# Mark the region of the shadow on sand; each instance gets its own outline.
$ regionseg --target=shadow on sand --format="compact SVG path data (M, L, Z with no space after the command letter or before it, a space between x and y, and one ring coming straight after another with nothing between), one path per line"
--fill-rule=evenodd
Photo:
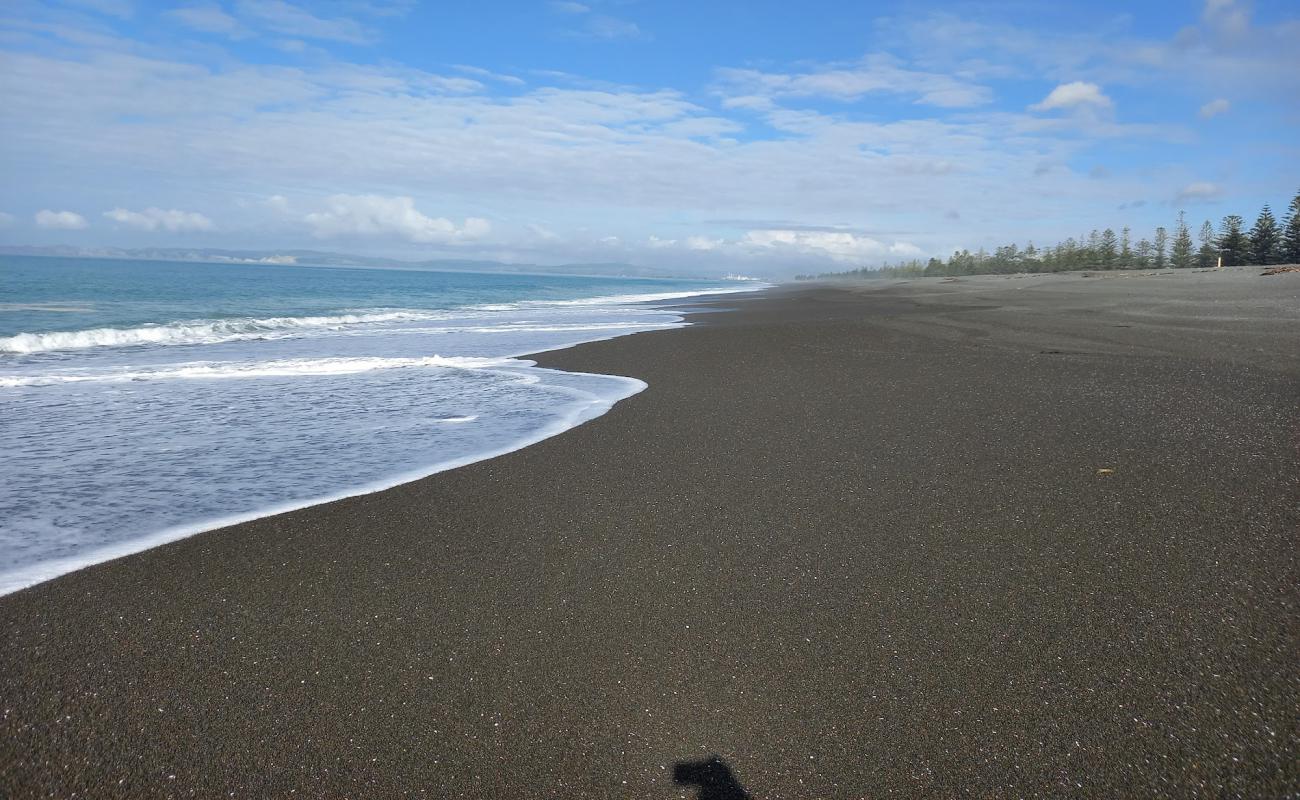
M750 796L738 781L729 766L717 756L713 755L706 759L698 761L680 762L674 766L673 779L676 784L686 786L695 786L699 788L697 800L751 800Z

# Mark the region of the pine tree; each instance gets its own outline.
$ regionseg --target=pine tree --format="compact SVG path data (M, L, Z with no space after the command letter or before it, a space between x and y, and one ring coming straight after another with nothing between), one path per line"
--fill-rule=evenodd
M1281 256L1284 263L1295 264L1300 264L1300 191L1290 203L1281 234Z
M1216 266L1217 260L1217 252L1215 248L1215 237L1212 223L1207 219L1201 227L1198 237L1201 244L1198 254L1199 267L1208 268Z
M1249 259L1249 243L1242 230L1243 220L1239 215L1227 215L1221 222L1219 234L1216 241L1221 254L1224 266L1237 266Z
M1129 268L1132 266L1133 256L1131 245L1131 229L1126 225L1121 232L1120 239L1119 268Z
M1252 263L1259 265L1269 265L1278 263L1280 259L1279 247L1280 239L1278 226L1269 206L1265 204L1249 234Z
M1136 246L1134 256L1134 267L1141 269L1149 268L1152 260L1154 249L1150 241L1142 238Z
M1176 268L1190 268L1193 264L1193 242L1188 228L1185 221L1185 212L1180 211L1173 243L1171 257L1172 265Z
M1114 269L1117 252L1117 238L1115 233L1112 229L1108 228L1103 231L1100 237L1098 245L1099 257L1100 263L1103 269Z
M1167 230L1163 227L1157 227L1155 232L1154 245L1155 250L1154 259L1154 267L1158 269L1162 269L1166 267L1166 250L1168 238Z

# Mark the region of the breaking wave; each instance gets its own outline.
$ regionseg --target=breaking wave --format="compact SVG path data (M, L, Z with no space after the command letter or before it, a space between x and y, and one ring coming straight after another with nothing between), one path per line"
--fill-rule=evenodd
M318 316L186 320L168 323L153 323L127 328L104 327L85 330L19 334L0 338L0 353L35 354L59 351L149 345L184 345L211 344L262 339L278 339L328 331L345 331L352 327L388 323L427 322L465 315L465 311L513 311L531 308L589 307L682 299L698 296L752 291L766 284L737 287L718 287L695 291L619 295L563 300L528 300L519 302L476 305L460 311L427 311L398 309ZM531 329L537 331L623 329L642 328L638 325L597 323L568 328L544 326ZM448 331L484 333L498 330L488 327L452 329Z
M167 345L212 344L244 340L278 338L363 324L427 321L447 318L446 312L394 310L374 313L343 314L328 316L276 317L263 319L243 318L200 320L150 324L128 328L99 328L77 331L57 331L41 333L22 333L0 339L0 353L29 354L65 350L143 345Z
M379 370L435 367L469 369L514 366L527 366L533 363L511 358L430 356L414 358L384 358L380 357L296 359L259 362L199 362L148 369L134 369L104 370L86 373L58 373L30 376L0 376L0 387L9 388L68 384L179 379L209 379L349 375Z

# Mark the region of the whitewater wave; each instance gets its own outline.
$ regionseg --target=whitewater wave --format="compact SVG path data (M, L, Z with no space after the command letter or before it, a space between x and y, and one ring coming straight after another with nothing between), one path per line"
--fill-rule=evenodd
M453 326L404 328L402 332L412 334L459 334L463 333L486 334L504 333L506 334L531 333L618 331L639 331L653 329L679 327L679 322L655 322L635 321L623 323L546 324L532 324L516 322L487 326Z
M0 376L0 388L12 388L68 384L183 379L237 379L275 377L351 375L379 370L438 367L442 368L475 369L530 366L533 362L512 358L431 356L411 358L384 358L380 357L297 359L257 362L199 362L155 368L108 370L85 373L60 373L26 376Z
M533 308L558 307L576 307L656 302L710 295L752 292L770 286L763 283L753 283L742 287L713 287L699 290L658 293L616 295L566 300L527 300L510 303L480 305L470 307L476 310L497 311L509 311Z
M602 296L567 300L530 300L513 303L476 305L462 309L434 311L391 309L331 315L263 318L201 319L164 323L153 323L127 328L104 327L85 330L19 334L0 338L0 353L24 355L70 350L151 345L183 345L214 344L262 339L279 339L329 331L346 331L359 326L444 320L463 315L466 311L497 312L536 308L549 308L611 306L689 298L703 295L751 292L765 285L748 285L741 287L715 287L693 291ZM597 323L566 328L547 326L512 328L539 332L559 330L585 331L647 326L624 324L601 325ZM497 332L504 329L489 327L430 330L424 332Z
M434 320L447 318L447 312L394 310L371 313L360 313L320 316L194 320L171 323L153 323L131 328L98 328L79 331L58 331L42 333L22 333L0 339L0 353L31 354L62 350L148 345L214 344L235 341L293 336L306 332L345 328L353 325Z

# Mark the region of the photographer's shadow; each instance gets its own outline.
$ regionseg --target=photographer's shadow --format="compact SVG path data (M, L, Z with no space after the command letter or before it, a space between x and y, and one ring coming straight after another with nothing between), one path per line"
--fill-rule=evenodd
M698 761L680 762L674 766L673 777L675 784L698 787L697 800L751 800L750 796L738 781L729 766L717 756L713 755L706 759Z

